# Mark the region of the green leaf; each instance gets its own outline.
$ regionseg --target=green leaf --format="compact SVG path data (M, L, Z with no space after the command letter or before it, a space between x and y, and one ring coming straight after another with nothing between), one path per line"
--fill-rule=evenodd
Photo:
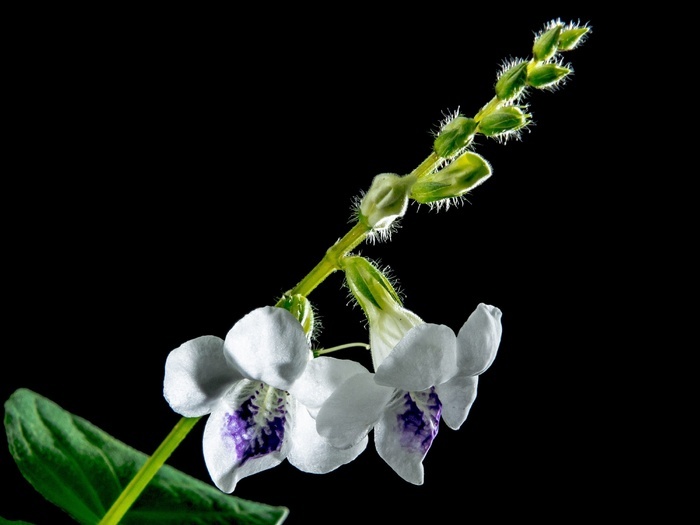
M8 520L2 517L0 517L0 525L33 525L32 523L24 521L16 521Z
M24 477L48 500L68 512L78 523L94 525L99 521L146 460L146 455L117 440L89 422L66 411L53 402L28 389L17 389L5 403L5 425L10 451ZM193 525L227 524L246 525L279 525L287 518L290 509L246 500L223 493L213 486L165 465L156 475L123 519L122 524L145 524L172 525L185 523Z

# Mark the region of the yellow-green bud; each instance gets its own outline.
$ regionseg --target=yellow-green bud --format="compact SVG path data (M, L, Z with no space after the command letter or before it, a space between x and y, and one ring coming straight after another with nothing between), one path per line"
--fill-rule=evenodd
M499 77L496 83L495 89L497 97L503 101L511 100L519 96L526 86L527 72L527 62L520 61L506 67Z
M557 47L562 29L562 26L559 22L554 25L552 25L537 37L533 46L533 54L536 61L545 61L552 57L557 51Z
M559 82L571 73L571 69L554 63L547 63L538 65L531 69L527 77L527 84L535 88L541 89L551 87Z
M437 155L444 158L450 158L471 142L475 133L477 125L476 121L472 118L468 118L463 116L457 116L446 124L440 131L434 142L434 150Z
M502 134L516 131L526 125L531 115L524 113L518 106L504 106L484 116L478 126L478 131L484 135L490 137Z
M309 340L313 337L314 321L314 314L312 306L310 302L306 296L297 294L293 295L285 295L278 304L278 306L287 310L294 315L301 324Z
M408 196L415 178L407 176L402 177L392 173L385 173L375 176L369 189L362 199L359 208L359 221L372 229L381 230L388 229L396 219L404 215L408 204Z
M583 42L584 38L589 31L589 27L568 27L563 29L559 37L558 48L559 51L568 51L574 49Z
M424 176L416 182L412 189L411 198L420 203L432 203L443 199L460 197L487 179L492 173L490 164L481 156L472 152L466 152L442 170Z

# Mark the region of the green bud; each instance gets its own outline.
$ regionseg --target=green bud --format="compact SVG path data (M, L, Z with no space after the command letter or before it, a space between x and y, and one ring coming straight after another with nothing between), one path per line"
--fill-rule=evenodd
M534 58L538 61L545 61L552 57L557 51L557 47L562 29L562 25L559 23L556 24L547 29L537 37L533 46L533 50Z
M501 74L498 79L495 88L496 94L499 99L503 101L511 100L519 96L526 85L527 73L527 62L521 61L507 67Z
M287 310L295 316L301 324L309 340L313 336L314 322L314 314L312 306L310 302L306 296L296 294L294 295L284 295L280 302L279 301L278 306Z
M510 132L516 131L526 125L531 115L524 113L518 106L504 106L484 116L478 126L478 131L484 135L490 137Z
M471 141L476 131L477 124L474 119L461 116L457 116L446 124L440 131L434 142L434 150L437 155L444 158L449 158L456 154L460 149L468 145Z
M527 79L528 85L540 89L551 87L571 73L571 69L552 63L541 64L533 68L529 73Z
M411 186L415 179L408 176L404 177L391 173L385 173L375 176L369 189L362 199L359 208L359 220L371 229L384 230L390 227L394 220L404 215L407 208Z
M561 51L568 51L574 49L584 41L584 38L589 31L589 27L568 27L563 29L559 37L558 50Z
M424 176L413 186L411 197L417 202L425 204L435 202L443 199L460 197L487 179L491 174L491 168L488 162L478 154L471 152L466 152L459 157L444 169Z

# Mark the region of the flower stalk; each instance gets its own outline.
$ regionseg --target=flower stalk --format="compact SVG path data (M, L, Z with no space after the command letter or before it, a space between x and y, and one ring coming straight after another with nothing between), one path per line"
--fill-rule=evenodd
M457 114L443 126L434 151L410 173L401 177L397 175L370 195L351 229L325 252L323 257L299 283L283 295L275 306L285 308L292 296L306 297L338 269L352 277L352 268L369 265L359 257L351 257L349 253L379 229L386 228L405 211L404 201L411 199L420 203L438 202L457 198L491 175L490 165L473 152L465 153L476 133L495 138L509 136L528 124L531 115L524 113L516 103L527 88L550 89L569 75L573 70L553 60L557 53L573 49L583 40L589 28L565 25L558 21L553 21L537 37L533 46L533 58L528 61L517 61L505 67L496 85L496 96L481 108L471 120ZM114 525L118 523L178 446L201 418L183 416L126 487L98 525ZM402 322L419 325L418 318L406 320L397 296L395 303L390 302L377 309L381 313L400 311ZM463 375L472 381L482 370L464 372L468 366L455 364L449 371L461 381ZM380 274L370 272L371 290L392 292ZM466 417L468 406L461 413L449 414L451 427L458 428ZM362 343L351 343L332 348L315 350L314 357L344 348L356 346L371 347ZM373 358L376 370L394 348L393 344ZM422 482L422 466L420 472L399 473L413 483ZM453 379L449 374L427 382L433 385ZM422 389L425 385L397 385L407 391ZM366 286L366 275L358 273L354 280ZM394 362L390 359L380 373L390 369ZM382 346L371 343L373 355ZM304 330L311 333L313 326L312 319ZM368 309L373 305L370 300L363 308ZM486 356L496 355L494 347ZM364 381L364 376L357 375L358 381ZM384 373L389 379L394 380L390 373Z

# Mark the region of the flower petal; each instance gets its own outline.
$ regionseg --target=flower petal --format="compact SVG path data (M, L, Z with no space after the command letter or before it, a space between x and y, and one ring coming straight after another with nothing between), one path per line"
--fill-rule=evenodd
M436 392L442 404L442 419L448 427L454 430L458 430L466 419L477 394L478 376L457 376L449 381L436 387Z
M381 385L389 386L408 391L422 391L448 380L457 373L456 360L456 337L452 329L444 325L425 323L410 329L376 370L375 381Z
M214 336L203 336L187 342L170 352L166 360L163 392L166 400L174 411L186 417L198 417L209 413L222 395L228 390L235 381L241 378L240 373L226 362L223 350L223 340Z
M398 308L393 311L388 311L378 310L374 317L370 315L370 349L375 372L383 361L409 330L414 327L423 323L422 319L411 311L404 308Z
M496 307L480 303L457 334L457 365L459 369L459 375L479 375L489 368L494 360L500 343L502 332L501 318L502 314L501 310Z
M357 445L347 449L341 449L331 446L329 442L318 434L316 430L316 422L302 404L298 404L295 411L294 423L292 431L292 448L287 458L290 463L300 470L311 473L322 474L328 473L353 460L366 448L369 439L365 436Z
M394 471L407 481L416 485L422 485L424 480L424 471L422 463L438 432L441 410L440 402L433 389L422 392L401 392L387 407L374 429L375 435L375 445L378 453Z
M203 437L203 450L205 462L213 481L220 490L227 493L233 492L239 480L277 465L285 459L290 449L289 431L293 416L290 410L286 393L257 381L241 380L236 385L213 410L206 424Z
M395 389L378 385L374 381L373 374L367 372L357 374L345 381L326 401L318 412L316 419L316 427L319 434L325 438L335 447L347 449L356 445L365 438L381 414Z
M367 369L357 362L352 360L321 356L310 361L302 375L288 390L294 397L298 401L307 408L312 416L316 417L321 406L333 392L348 378L359 373L368 373Z
M301 374L312 355L301 324L290 312L281 308L265 306L254 310L239 320L227 334L224 344L225 354L230 363L237 367L246 378L253 380L259 380L281 390L287 390Z

